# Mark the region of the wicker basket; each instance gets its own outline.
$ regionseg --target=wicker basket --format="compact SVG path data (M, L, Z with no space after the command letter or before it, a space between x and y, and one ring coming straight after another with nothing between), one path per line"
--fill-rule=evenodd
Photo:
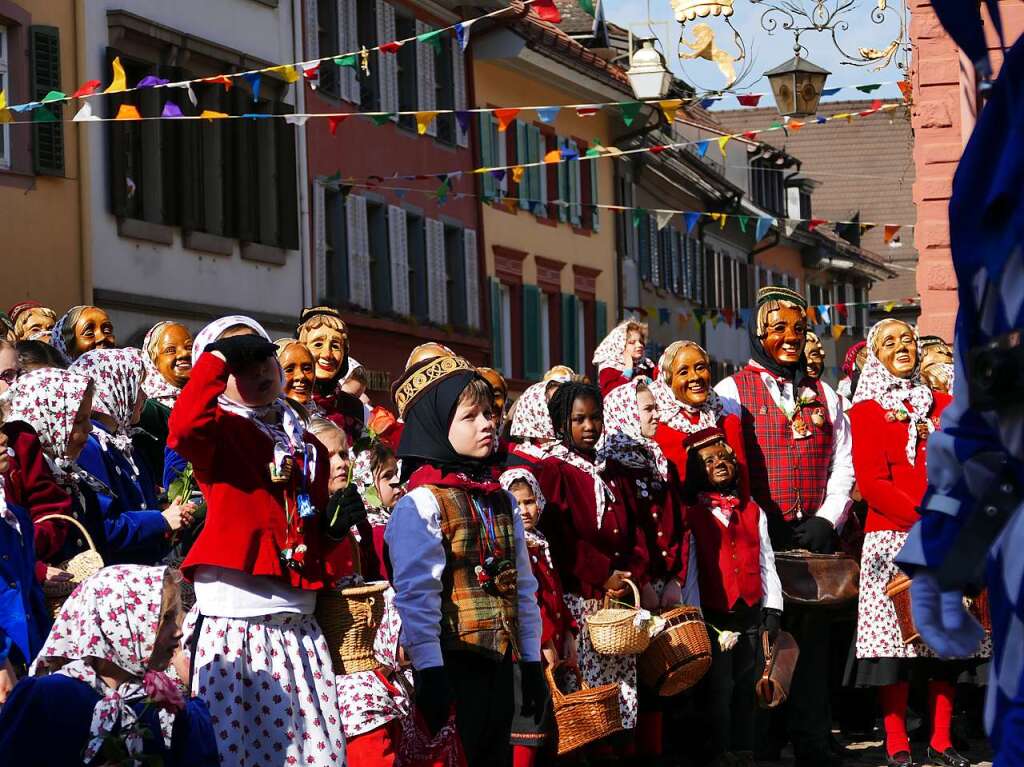
M75 518L60 514L49 514L34 520L36 524L55 519L70 523L79 529L89 548L60 565L61 569L71 573L72 577L69 581L55 582L45 581L42 586L49 611L54 618L58 615L64 603L77 586L80 583L100 571L105 565L91 536L84 526Z
M709 635L700 608L681 606L665 612L661 617L666 621L665 629L653 637L647 649L638 659L638 669L642 683L662 697L673 696L694 686L707 672L711 665L712 651Z
M341 675L376 669L381 665L374 657L374 641L377 629L384 617L385 605L383 595L388 587L387 582L375 582L363 586L340 589L325 589L318 592L316 617L328 644L335 673Z
M890 580L885 589L886 596L891 600L896 613L897 621L904 644L908 645L920 639L920 635L914 623L911 606L911 595L910 588L912 581L906 574L900 573Z
M633 593L635 607L610 607L611 599L606 592L604 606L586 619L586 627L592 644L596 652L605 655L638 655L646 650L650 642L650 633L648 625L636 625L635 621L639 608L640 599L638 589L632 581L624 579L631 589Z
M613 683L591 688L584 683L578 667L568 666L575 674L580 689L576 692L564 693L559 690L553 676L554 669L564 664L546 667L545 673L551 692L557 732L557 755L561 756L622 730L621 714L619 706L619 684Z

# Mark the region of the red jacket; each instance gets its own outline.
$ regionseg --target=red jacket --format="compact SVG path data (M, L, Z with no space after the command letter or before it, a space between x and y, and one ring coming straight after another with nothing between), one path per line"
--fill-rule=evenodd
M69 524L61 521L54 520L38 523L34 521L49 514L72 515L72 498L57 484L45 459L41 444L34 430L25 422L13 421L3 425L2 430L8 439L8 446L14 454L8 476L8 487L13 503L26 509L34 522L34 539L36 559L36 577L41 582L45 577L47 564L58 565L57 559L67 538Z
M547 502L540 524L550 543L552 556L566 591L590 599L603 597L605 583L613 570L629 571L638 588L646 581L648 554L646 540L639 526L635 510L628 505L618 487L629 479L626 468L609 461L603 475L615 494L616 502L607 502L601 528L597 526L594 482L589 474L553 456L534 467Z
M759 526L761 510L753 500L742 500L729 525L723 524L709 507L697 501L688 510L688 519L695 538L698 567L698 576L702 606L723 612L732 611L740 600L753 608L763 597L760 566L760 539Z
M649 557L647 574L650 579L675 577L685 583L689 552L689 537L685 519L685 506L681 497L681 484L674 468L670 464L668 480L664 481L647 470L630 468L617 464L621 478L616 480L615 493L633 513L644 536Z
M685 483L688 451L682 445L689 435L672 428L659 421L654 439L659 445L667 458L677 471L680 484ZM741 492L745 495L749 493L749 482L747 472L747 463L741 418L734 415L727 415L719 418L717 425L725 434L727 443L731 446L736 455L739 468ZM699 416L694 418L692 422L697 423Z
M624 375L622 370L612 367L606 367L599 370L598 382L602 395L606 396L617 387L627 384L634 378L642 375L652 379L656 378L658 374L658 367L649 365L649 361L644 359L634 369L632 378L628 378Z
M183 573L191 579L196 566L207 565L239 570L254 575L284 578L294 587L315 590L353 572L352 548L348 540L336 544L321 533L321 516L328 500L329 457L321 443L308 433L303 437L317 450L316 471L309 489L312 503L321 513L307 520L304 527L305 563L300 573L283 566L279 556L286 543L285 492L293 497L301 480L301 460L297 462L289 483L272 483L268 467L274 461L272 440L247 419L220 409L216 401L224 391L230 370L225 362L213 354L203 354L193 369L192 377L177 400L169 422L169 446L191 462L208 507L205 526L182 565Z
M869 505L864 532L891 530L908 532L919 519L917 508L924 494L927 484L926 466L927 444L925 440L918 440L915 465L911 465L906 455L907 425L905 421L889 420L888 413L875 401L865 400L856 404L848 411L852 432L852 455L857 485L864 500ZM936 391L930 416L937 428L940 414L952 400L948 395Z
M565 605L563 588L557 572L548 563L542 548L538 546L528 546L532 570L538 584L536 593L542 620L542 630L541 645L552 641L561 655L563 638L570 632L574 633L578 632L578 626L571 613Z

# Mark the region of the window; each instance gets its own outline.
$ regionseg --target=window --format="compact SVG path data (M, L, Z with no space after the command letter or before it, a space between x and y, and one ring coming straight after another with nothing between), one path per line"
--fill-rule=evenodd
M498 121L491 113L483 112L478 115L478 122L480 137L480 157L481 167L504 167L507 163L506 135L498 131ZM508 173L500 181L490 173L481 173L482 195L488 199L493 199L507 193L508 185Z
M428 45L428 50L434 57L436 99L436 109L441 112L435 119L437 139L447 144L455 144L457 128L454 115L449 111L457 108L455 102L455 76L453 56L453 46L449 44L443 35L434 39L440 41L439 50L435 52L432 46Z
M367 202L367 226L370 263L371 292L372 308L378 312L391 311L392 305L389 239L386 206L376 202Z
M10 83L8 49L8 36L6 27L0 25L0 92L7 94L7 101L10 105L13 101L10 89ZM3 122L0 126L0 168L9 168L11 164L10 141L10 125Z
M541 371L548 371L551 367L551 328L550 297L548 293L541 291L540 296L539 329L541 357Z
M426 289L428 283L427 260L426 229L423 217L407 213L406 218L409 270L410 314L420 321L427 321L429 317L428 291Z
M444 230L444 253L447 281L446 297L448 322L456 327L465 327L469 324L467 320L467 308L465 256L463 240L463 230L458 227L445 225Z
M305 0L307 13L306 22L306 58L310 60L322 58L326 59L357 50L360 46L358 17L360 0ZM357 67L339 67L328 61L324 61L318 72L317 89L320 94L358 104L360 100L360 86ZM361 10L372 17L374 10L370 5Z
M349 267L345 203L344 194L339 190L325 189L324 194L325 222L325 257L326 275L325 298L328 303L337 304L347 303L349 299Z
M398 76L398 110L403 111L415 111L419 109L417 59L420 43L406 43L396 53ZM415 18L402 14L395 14L396 39L401 40L413 38L417 35ZM401 115L398 124L409 130L416 131L415 115Z
M539 217L547 217L546 167L542 166L526 167L518 185L519 208L533 212ZM545 139L538 126L516 121L516 164L525 164L542 162L546 144Z
M338 14L339 4L334 0L317 0L317 36L318 50L306 52L310 58L323 58L335 56L343 52ZM343 75L336 66L324 61L318 71L318 90L323 94L337 98L341 98L341 84Z
M786 216L786 196L784 187L782 169L767 158L761 157L752 162L750 168L750 179L751 195L756 204L774 214L780 216Z
M370 65L370 75L359 72L359 102L363 111L381 111L381 95L380 78L384 67L383 62L390 55L378 54L372 63L379 66ZM378 44L377 0L357 0L357 27L359 44L371 48Z

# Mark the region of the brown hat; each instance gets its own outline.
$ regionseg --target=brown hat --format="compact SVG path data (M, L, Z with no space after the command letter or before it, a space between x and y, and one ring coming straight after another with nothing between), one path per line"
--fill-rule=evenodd
M708 427L693 433L689 434L683 443L683 447L688 451L692 450L696 451L719 442L725 442L726 438L724 433L719 427Z

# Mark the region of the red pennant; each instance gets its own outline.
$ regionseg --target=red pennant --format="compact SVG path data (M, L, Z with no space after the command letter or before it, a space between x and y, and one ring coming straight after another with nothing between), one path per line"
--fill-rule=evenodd
M758 131L751 130L743 133L742 136L749 140L755 140L758 134Z
M225 75L220 75L203 79L202 82L217 84L223 84L226 91L231 89L233 82L231 78Z
M813 218L808 221L807 227L809 232L813 232L817 227L828 222L825 219Z
M499 132L505 132L510 124L516 117L521 110L517 108L501 108L499 109L495 109L493 113L497 119L499 124L498 127Z
M379 45L379 50L383 53L391 54L395 54L401 47L402 43L395 41L394 41Z
M552 0L534 0L533 7L539 17L543 20L556 25L562 21L562 17L558 8Z
M348 115L337 115L328 117L328 124L330 133L332 136L336 134L338 126L348 118Z
M577 116L582 117L590 117L596 115L600 111L600 107L581 107L576 109Z
M897 83L905 102L909 103L912 99L912 82L909 80L902 80Z
M857 114L862 117L868 116L880 110L883 102L879 99L875 99L872 103L870 108L862 111Z
M722 309L721 313L725 320L727 326L732 326L733 324L734 313L732 309Z
M307 68L303 68L303 75L308 81L317 80L319 76L320 63L315 64L317 65Z
M89 80L81 86L72 94L73 99L91 95L96 92L102 83L100 80Z
M649 151L653 154L658 154L668 149L668 145L656 145L649 148Z
M748 107L757 107L762 94L749 94L737 96L737 99L740 105Z
M833 307L844 320L847 316L847 305L844 303L833 304Z

